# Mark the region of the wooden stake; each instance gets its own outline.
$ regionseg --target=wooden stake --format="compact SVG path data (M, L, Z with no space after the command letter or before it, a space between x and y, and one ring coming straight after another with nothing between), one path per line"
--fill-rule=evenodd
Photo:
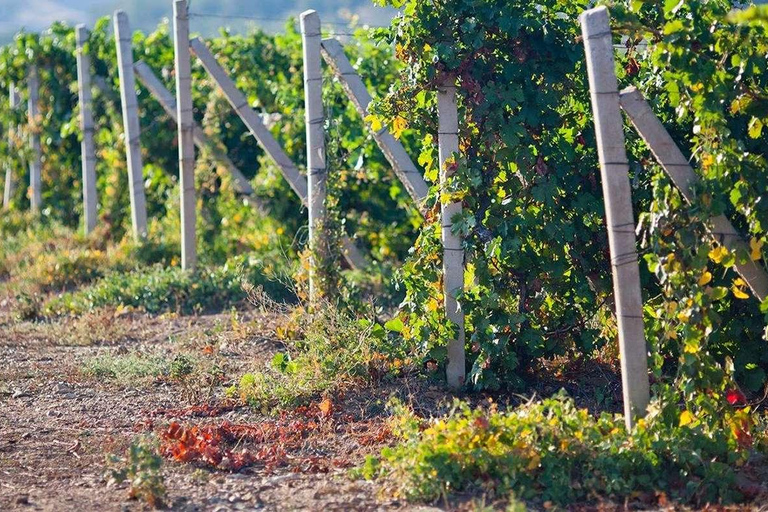
M76 48L78 83L78 91L80 111L80 126L82 134L81 148L83 195L84 227L86 235L91 233L96 226L97 220L97 202L94 133L94 124L92 110L90 59L89 55L85 52L84 47L88 39L88 32L85 26L81 24L76 27Z
M132 41L132 35L127 15L123 10L115 11L114 18L115 37L117 49L117 58L123 119L130 193L130 197L134 238L139 239L145 237L147 233L147 220L146 203L143 178L143 168L140 144L140 127L138 115L138 105L133 68Z
M612 40L608 11L604 6L584 12L580 18L582 28L596 132L607 221L616 302L622 375L625 421L628 429L633 428L635 417L645 415L650 396L647 366L647 351L643 327L643 310L629 175L629 166L626 154L622 117L620 112L618 86L615 71Z
M190 42L192 51L198 58L209 74L217 84L235 111L264 150L280 170L286 180L305 206L307 206L307 180L300 174L298 169L262 122L257 113L251 109L245 96L237 88L202 40L197 37ZM347 237L342 237L343 255L352 268L361 269L367 267L367 262L353 241Z
M372 130L370 125L366 123L369 131L408 193L424 215L424 203L430 188L400 142L384 127L377 131ZM339 80L343 88L359 114L364 119L368 114L368 107L373 100L359 75L354 69L344 52L342 44L336 39L331 38L322 40L323 57Z
M314 302L323 297L327 291L322 288L323 271L329 260L326 230L328 226L328 218L326 205L327 193L327 171L325 145L324 115L322 98L321 37L320 18L315 10L307 10L300 15L300 22L303 46L303 62L308 185L309 246L311 252L309 278L309 301Z
M9 158L6 163L5 182L3 200L3 209L9 209L15 186L13 172L13 161ZM13 82L9 87L9 105L11 110L15 110L18 106L19 100L18 90ZM17 128L13 123L9 123L8 130L8 146L10 151L14 152L16 144Z
M186 0L174 0L174 38L176 85L179 164L181 199L181 249L182 269L191 270L195 268L197 260L196 246L195 181L194 170L195 166L194 129L193 106L191 94L191 69L189 43L189 21L187 4Z
M448 357L446 375L449 386L456 388L463 386L465 379L465 340L464 313L456 297L463 291L464 281L464 252L461 237L452 232L453 218L462 213L462 202L449 202L441 200L441 215L443 254L444 304L447 318L455 325L457 337L448 341L447 347ZM438 133L441 189L455 173L454 158L459 151L458 118L456 88L453 82L447 82L437 91L438 109Z
M30 175L30 198L32 211L39 212L42 206L41 183L41 164L42 156L39 131L41 122L39 111L39 78L37 66L33 65L29 67L28 84L29 93L28 104L28 120L30 128L30 142L32 150L32 157L29 165Z
M621 106L640 135L649 146L656 159L680 191L687 202L692 203L695 199L693 191L699 180L696 174L668 132L656 116L640 91L633 86L621 92L620 97ZM738 255L744 256L749 254L750 250L730 221L723 214L710 219L706 227L714 239ZM768 295L768 275L764 269L748 257L737 256L735 269L746 282L756 297L762 302Z

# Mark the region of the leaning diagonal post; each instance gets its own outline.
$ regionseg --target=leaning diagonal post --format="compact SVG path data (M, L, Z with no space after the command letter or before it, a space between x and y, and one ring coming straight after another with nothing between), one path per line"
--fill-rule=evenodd
M190 41L191 48L211 77L217 84L235 111L267 154L278 167L286 180L305 206L307 205L307 181L300 173L298 169L262 122L257 113L251 109L244 95L237 88L202 40L196 37ZM367 262L351 239L343 236L342 240L344 257L353 268L361 269L367 267Z
M308 215L310 259L309 278L309 297L311 302L315 302L328 293L322 283L326 280L323 274L329 259L329 255L326 230L328 226L328 218L326 204L328 171L326 164L325 137L324 125L325 121L322 98L321 39L320 18L315 10L307 10L300 15L300 27L302 36L305 112L305 122L307 153Z
M80 126L82 134L81 149L83 196L84 228L86 234L91 233L97 225L97 203L94 134L94 124L92 110L91 75L90 70L90 58L85 49L85 45L88 39L88 32L85 25L77 25L76 30L76 50L80 120Z
M377 131L368 126L371 134L374 139L408 193L418 206L420 211L424 213L424 203L430 188L400 142L384 127ZM368 108L371 102L372 98L360 76L354 69L346 56L342 45L337 39L331 38L322 40L323 56L339 80L346 93L363 119L368 116Z
M636 87L630 87L620 93L620 102L621 106L640 135L648 145L652 153L686 200L690 203L694 201L693 187L698 181L698 177L677 145L652 110L650 106ZM737 255L735 269L746 282L760 302L768 296L768 275L762 267L744 255L749 254L749 249L730 221L723 214L710 219L706 227L715 239Z
M147 221L146 202L143 179L143 168L140 144L140 127L138 115L138 103L135 87L135 79L133 69L132 36L127 15L124 11L118 10L114 15L115 40L117 49L117 59L123 119L130 194L130 199L134 237L138 239L147 236Z
M643 311L629 173L623 130L623 121L619 105L618 83L615 73L612 38L608 11L604 6L584 12L580 18L583 35L596 133L607 222L619 336L625 420L628 429L634 425L636 415L645 415L650 395L647 368L647 352L643 326Z
M175 0L173 7L174 17L174 40L177 110L178 145L179 157L181 228L181 262L183 270L194 270L197 260L196 244L195 179L194 173L195 163L193 104L191 94L191 68L189 42L189 18L186 0Z
M30 129L30 143L32 151L31 159L29 164L30 178L30 199L32 211L39 212L42 204L41 183L41 163L42 159L41 152L40 136L39 95L39 78L37 66L33 65L29 68L28 83L28 117Z
M13 162L10 158L6 161L5 178L5 183L3 199L3 209L9 209L15 186L13 171ZM14 83L11 83L9 87L9 105L11 110L15 110L18 106L19 102L19 98L18 91ZM15 139L16 139L17 128L13 123L9 123L7 137L9 150L13 152L16 145Z
M193 133L195 143L199 149L209 151L214 158L224 164L233 178L235 190L241 194L250 195L254 194L254 190L246 178L230 159L225 152L218 148L215 142L210 140L203 129L195 122ZM173 121L177 122L176 100L146 63L140 60L134 64L136 76L155 98Z
M461 237L453 233L453 218L462 213L462 204L458 201L446 201L441 198L441 228L443 251L443 279L444 305L447 319L454 324L456 331L456 338L448 340L446 375L448 385L454 388L459 388L465 383L465 338L464 313L456 297L463 291L464 281L464 252ZM437 91L438 125L440 173L440 186L444 189L455 172L455 157L459 150L458 123L456 88L454 82L447 82Z

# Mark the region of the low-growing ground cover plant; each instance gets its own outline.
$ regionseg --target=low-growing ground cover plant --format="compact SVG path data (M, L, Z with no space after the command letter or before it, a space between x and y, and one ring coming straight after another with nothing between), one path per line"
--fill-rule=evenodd
M177 268L158 266L130 272L112 273L95 283L76 291L65 293L48 301L42 309L45 315L79 314L105 306L138 308L150 313L158 313L168 311L188 314L198 312L227 309L233 305L245 303L247 296L243 283L257 283L278 299L289 299L292 293L278 281L279 275L265 273L266 264L246 256L232 258L225 265L199 269L196 273L189 273Z
M723 428L711 429L676 406L659 400L653 403L649 414L630 432L626 431L621 417L605 414L595 417L586 410L577 408L572 399L562 394L543 400L533 400L514 409L503 409L494 404L474 408L458 400L449 416L430 419L422 418L399 402L395 402L391 425L399 443L383 450L380 457L370 457L357 473L368 478L382 477L400 494L410 499L436 501L454 492L471 490L497 499L514 492L514 496L540 504L551 503L562 505L601 497L621 502L627 498L640 498L648 504L663 504L667 501L698 504L740 501L755 488L736 481L736 473L747 461L754 450L765 448L766 431L751 424L749 409L742 409L723 419Z

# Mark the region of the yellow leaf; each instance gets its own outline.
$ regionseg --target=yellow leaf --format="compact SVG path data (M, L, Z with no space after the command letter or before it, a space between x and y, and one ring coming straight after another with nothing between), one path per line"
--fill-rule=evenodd
M735 286L733 287L732 288L732 292L735 297L739 299L748 299L749 297L750 296L741 289Z
M737 287L742 287L746 286L746 283L740 276L733 281L733 285Z
M754 238L750 240L750 247L751 249L750 256L753 261L756 261L762 258L761 250L765 242Z
M380 131L383 125L381 121L377 116L373 114L368 114L364 119L370 126L371 130L376 131Z
M424 49L425 54L426 52L430 52L432 49L432 48L429 44L425 44L423 49Z
M703 91L704 85L700 82L695 84L694 83L691 87L691 90L694 92L700 92L702 89Z
M709 283L712 279L712 275L709 271L705 271L700 278L698 282L699 286L703 286Z
M716 263L722 262L724 258L728 255L728 249L721 245L709 251L709 257Z
M684 410L680 417L680 421L679 425L682 426L688 425L688 424L692 423L695 418L691 412L687 410Z
M393 129L393 134L396 139L399 139L403 132L407 127L407 123L406 119L398 115L393 121L392 127Z

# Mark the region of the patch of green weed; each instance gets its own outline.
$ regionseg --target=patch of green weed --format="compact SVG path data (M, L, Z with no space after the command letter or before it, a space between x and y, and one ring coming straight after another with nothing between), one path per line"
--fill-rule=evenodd
M384 449L379 457L370 457L359 470L359 475L369 478L385 476L401 494L409 499L434 501L456 491L473 490L484 495L503 497L512 492L523 500L562 505L599 496L619 500L646 493L653 497L661 491L674 500L698 504L737 500L741 497L735 486L734 468L745 461L747 453L728 429L708 432L703 426L667 417L675 414L676 404L661 408L652 404L649 415L628 434L621 417L604 414L595 418L585 409L578 409L571 398L561 394L550 399L529 403L508 411L499 411L496 407L471 409L466 403L457 401L450 415L430 421L417 417L410 409L396 403L394 407L393 431L400 441L396 446Z
M239 396L245 401L258 407L304 403L314 398L330 394L353 385L363 386L371 384L385 376L401 371L405 364L406 350L403 344L397 341L380 325L326 305L313 314L301 310L285 325L277 329L285 336L299 338L288 343L285 351L276 354L266 369L243 375L238 384L229 389L230 394Z
M111 306L128 306L142 309L150 313L172 311L186 314L208 311L222 310L243 302L248 297L242 283L261 286L271 296L281 299L290 298L290 293L285 286L264 272L264 267L259 260L239 255L223 265L200 269L194 273L186 272L178 268L166 268L156 266L146 270L123 273L111 273L90 286L74 292L66 293L49 301L44 308L44 313L51 316L67 314L80 314L100 307Z
M164 479L161 472L162 466L162 459L157 453L156 443L147 438L140 438L132 443L129 447L127 457L121 457L114 455L109 456L107 460L109 467L109 475L110 481L119 484L129 482L129 498L144 501L153 508L163 508L165 504L166 490Z

